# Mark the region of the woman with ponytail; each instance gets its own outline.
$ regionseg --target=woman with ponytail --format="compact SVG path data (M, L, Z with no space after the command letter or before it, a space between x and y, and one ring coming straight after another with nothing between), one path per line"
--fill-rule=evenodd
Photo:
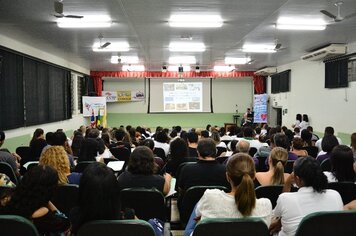
M218 189L210 189L206 190L203 196L197 204L187 225L184 235L190 235L194 228L195 224L194 219L217 218L228 218L259 217L269 226L271 222L272 206L270 200L265 198L257 199L256 198L254 186L255 170L255 165L252 159L249 155L242 153L238 153L229 158L226 168L226 177L231 186L231 192L227 193Z
M256 175L255 184L263 186L270 185L280 185L284 184L284 180L288 178L290 174L286 173L284 173L284 167L287 162L288 158L288 153L284 148L278 147L274 147L276 148L273 148L268 159L269 169L267 172L260 172L256 173Z
M286 192L281 194L277 200L277 204L274 210L274 216L277 220L272 223L270 227L270 233L275 233L279 231L278 235L283 236L295 235L296 231L301 220L308 214L321 211L338 211L343 210L343 203L339 193L333 190L327 188L327 178L324 174L318 162L315 158L309 156L307 157L297 159L294 164L294 171L285 182L285 189L290 191L291 185L295 183L299 188L298 192Z

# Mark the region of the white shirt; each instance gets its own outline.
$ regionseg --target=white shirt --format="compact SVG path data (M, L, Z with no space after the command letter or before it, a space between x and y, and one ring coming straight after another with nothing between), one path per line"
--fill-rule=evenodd
M277 204L274 210L274 217L281 217L282 228L278 235L281 236L294 236L299 225L303 217L311 213L322 211L339 211L343 210L343 203L339 193L333 190L328 189L323 193L316 193L312 187L301 187L298 192L288 193L284 193L280 194L278 199Z
M206 218L240 218L244 217L238 210L235 201L234 196L229 195L223 191L218 189L207 189L204 194L200 200L197 205L196 211L196 215L201 217L202 220ZM269 226L271 222L272 206L270 200L266 198L256 199L256 205L252 212L251 217L259 217Z
M309 126L309 123L305 121L303 121L299 124L300 130L301 131L305 129Z
M241 139L244 140L250 143L250 148L254 147L255 148L258 150L263 146L268 146L268 144L266 143L262 143L258 140L254 139Z
M160 142L154 141L154 147L157 148L162 148L164 150L166 158L168 155L170 146L168 146L170 145L166 143L162 143Z
M332 172L326 171L322 172L326 175L328 182L328 183L337 182L338 182L338 181Z
M227 148L227 146L224 142L221 142L215 146L218 147Z

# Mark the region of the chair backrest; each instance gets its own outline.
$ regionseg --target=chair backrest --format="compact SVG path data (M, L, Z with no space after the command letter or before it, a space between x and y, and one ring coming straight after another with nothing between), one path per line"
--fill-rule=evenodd
M30 147L28 146L21 146L17 147L15 151L17 155L18 154L21 158L21 165L25 164L28 160L30 156Z
M226 187L222 186L194 186L189 188L187 188L189 189L185 192L181 202L179 205L180 220L183 225L185 225L188 221L191 214L195 206L202 196L207 189L217 189L224 190L226 193L228 190Z
M161 192L154 188L150 189L142 188L127 188L120 191L120 199L121 209L130 208L135 209L135 215L140 219L144 220L148 220L152 218L157 218L163 220L161 221L166 221L167 216L169 216L168 211L169 210L166 206L165 202L165 198Z
M323 160L320 165L323 172L324 171L331 171L331 162L329 158L324 160Z
M115 158L121 161L123 161L127 162L129 160L130 154L131 154L129 149L125 147L112 147L114 148L110 148L110 151Z
M259 172L264 172L268 170L268 166L266 164L266 159L269 157L265 156L261 156L257 155L256 157L258 160L259 161L257 166L256 167L256 171Z
M217 155L217 157L221 155L222 153L227 151L227 148L223 147L216 147L217 151L216 157Z
M165 161L167 159L166 156L165 151L161 148L157 148L159 147L155 148L154 147L153 153L157 155L157 156L161 158Z
M67 185L61 185L57 187L51 200L56 207L67 216L72 208L78 205L79 192L79 188L78 185L69 184Z
M14 215L0 215L0 223L1 235L4 236L20 235L23 236L39 236L39 234L36 228L30 221L23 217Z
M336 190L340 195L343 201L344 205L356 199L356 184L353 182L334 182L328 184L328 188L331 189Z
M277 200L280 194L282 193L283 187L282 185L271 185L267 186L260 186L255 189L256 197L257 198L267 198L271 201L272 205L272 207L273 209L276 205Z
M155 236L155 232L151 225L147 222L142 220L97 220L99 221L94 221L87 223L80 227L78 231L77 236L96 236L100 235L111 236L132 236L136 235L145 236Z
M199 222L196 226L193 232L193 236L207 236L205 235L214 236L235 236L239 235L260 236L268 236L269 232L267 226L261 219L252 217L242 218L238 219L234 218L226 218L206 219Z
M252 147L249 149L249 155L252 157L256 154L258 150L256 149L258 148Z
M320 235L324 236L347 235L355 235L356 229L355 218L356 220L356 211L335 211L331 212L318 212L310 214L304 217L300 223L296 232L295 236L301 236Z
M13 183L17 185L18 184L18 180L14 171L10 165L8 163L4 162L0 162L0 173L6 174L10 179Z
M291 173L293 172L294 160L288 160L285 165L284 168L284 172L287 173Z
M84 171L87 166L93 163L95 163L95 161L81 161L83 162L78 162L74 169L74 172L81 173Z

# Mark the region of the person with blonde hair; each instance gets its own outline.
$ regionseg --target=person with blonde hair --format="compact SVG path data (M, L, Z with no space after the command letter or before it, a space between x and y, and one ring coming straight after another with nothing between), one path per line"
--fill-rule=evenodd
M193 219L198 219L202 220L208 218L232 218L255 217L259 217L269 226L271 222L272 206L269 199L265 198L256 199L254 184L255 173L255 165L250 156L243 153L237 153L230 158L226 167L226 177L231 187L231 192L227 193L218 189L208 189L197 204L195 209L192 214L186 227L184 235L189 235L194 229L196 223Z
M58 184L62 185L67 184L79 184L80 179L81 175L80 173L72 172L71 174L70 169L70 164L65 150L64 147L60 146L51 146L43 152L41 156L39 161L39 165L46 165L50 166L55 169L58 173Z
M289 175L288 173L284 173L284 167L287 162L288 158L288 153L284 148L280 147L276 147L274 148L273 148L268 159L269 169L267 172L260 172L256 173L256 178L255 182L259 183L261 186L272 185L279 185L284 184L285 179L287 179Z

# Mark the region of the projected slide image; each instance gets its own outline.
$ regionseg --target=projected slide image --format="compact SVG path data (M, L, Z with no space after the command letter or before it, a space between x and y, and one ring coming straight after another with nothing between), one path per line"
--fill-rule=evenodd
M173 103L166 103L165 106L165 110L170 111L174 111L175 109L175 104Z
M163 83L163 93L164 111L171 112L202 112L202 102L203 98L202 91L202 83L200 82L183 83Z

